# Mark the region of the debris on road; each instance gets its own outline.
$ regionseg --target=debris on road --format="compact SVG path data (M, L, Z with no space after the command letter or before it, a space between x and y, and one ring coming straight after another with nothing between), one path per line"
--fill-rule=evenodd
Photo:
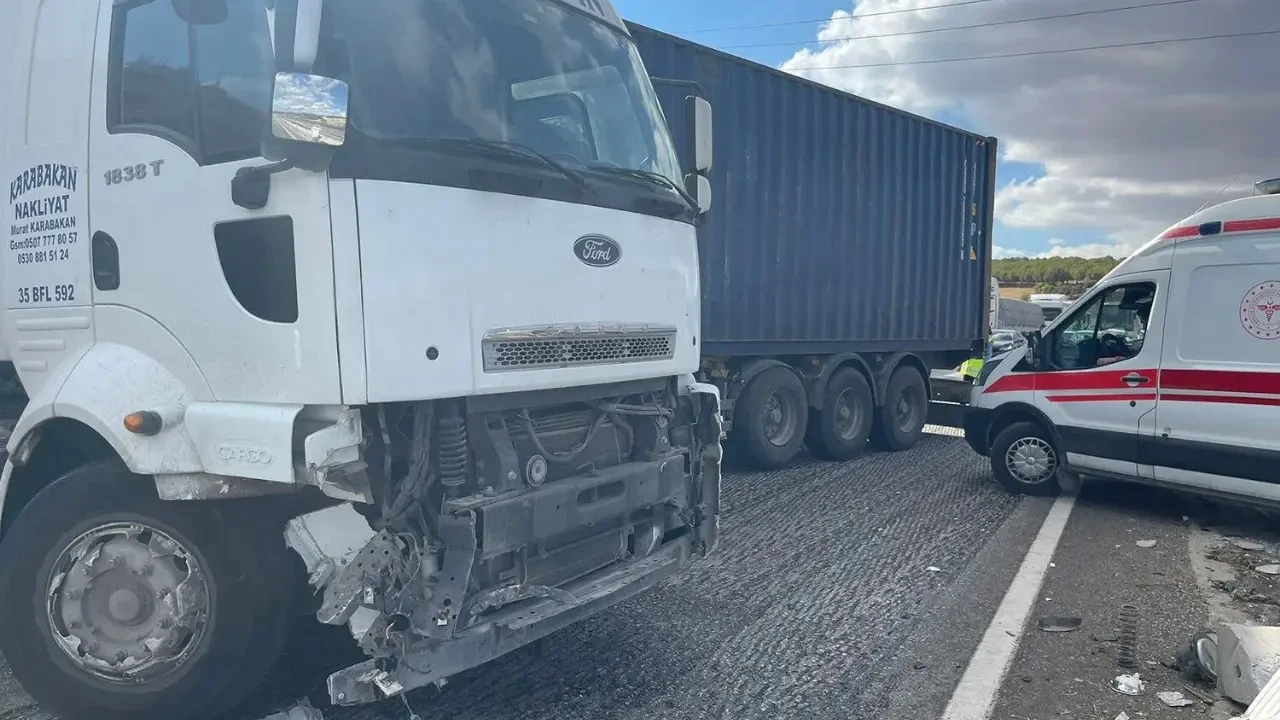
M1194 705L1194 701L1187 698L1180 692L1174 691L1163 691L1157 693L1157 698L1166 705L1173 708L1184 707Z
M1218 635L1218 650L1217 665L1220 690L1228 697L1244 705L1251 704L1280 668L1280 627L1252 626L1224 624Z
M1046 616L1040 618L1038 622L1039 629L1046 632L1068 632L1073 631L1081 627L1082 623L1082 618L1078 617L1064 617Z
M1265 564L1267 565L1262 565L1255 568L1257 572L1269 575L1280 575L1280 564Z
M1126 712L1122 711L1115 718L1115 720L1129 720L1129 717Z
M1253 701L1249 702L1247 711L1236 720L1275 720L1280 717L1280 672L1272 676Z
M1112 681L1111 686L1113 690L1124 695L1135 696L1141 695L1145 690L1146 686L1146 682L1141 679L1138 673L1124 675L1119 675Z
M262 718L262 720L325 720L320 710L313 707L308 699L304 699L289 708Z
M943 572L941 568L934 566L930 566L926 568L926 572L934 573L938 573Z
M1264 550L1266 546L1263 543L1250 540L1244 540L1238 539L1233 541L1233 544L1238 548L1248 551L1260 551Z
M1119 630L1116 656L1118 666L1130 668L1137 666L1137 630L1138 608L1132 604L1125 604L1120 607L1119 620Z
M1193 636L1190 642L1175 651L1170 667L1180 672L1185 679L1191 682L1202 682L1209 685L1217 685L1217 671L1218 651L1216 637L1211 633L1200 632Z
M1135 543L1138 547L1143 548L1153 548L1156 544L1156 540L1140 540Z

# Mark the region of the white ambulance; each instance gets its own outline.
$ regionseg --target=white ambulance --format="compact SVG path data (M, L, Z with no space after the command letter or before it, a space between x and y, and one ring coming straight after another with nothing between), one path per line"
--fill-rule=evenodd
M1257 183L1258 195L1207 208L1168 230L1129 257L1024 348L987 362L975 383L965 425L966 440L980 454L990 457L995 477L1010 491L1040 495L1057 493L1062 472L1156 484L1232 499L1280 505L1280 179Z

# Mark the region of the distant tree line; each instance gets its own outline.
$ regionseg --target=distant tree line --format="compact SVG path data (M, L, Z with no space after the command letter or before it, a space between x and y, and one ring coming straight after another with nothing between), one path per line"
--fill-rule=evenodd
M1002 285L1035 286L1039 292L1061 292L1069 294L1078 294L1101 279L1120 262L1115 257L1088 258L1076 257L1051 257L1047 258L1013 258L993 260L992 274ZM1042 286L1068 289L1041 289Z

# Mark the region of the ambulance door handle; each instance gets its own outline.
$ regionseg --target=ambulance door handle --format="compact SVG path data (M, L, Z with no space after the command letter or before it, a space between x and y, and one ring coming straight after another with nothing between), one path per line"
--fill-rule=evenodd
M1136 373L1132 373L1123 377L1122 380L1128 386L1133 387L1142 384L1146 384L1151 382L1150 378Z

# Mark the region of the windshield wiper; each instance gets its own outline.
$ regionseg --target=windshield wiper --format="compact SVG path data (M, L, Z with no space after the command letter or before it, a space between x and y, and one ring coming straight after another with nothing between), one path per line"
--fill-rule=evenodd
M576 170L526 145L517 142L458 137L437 137L411 138L395 138L393 142L418 147L449 146L469 149L505 157L513 157L536 161L558 172L571 181L584 195L593 194L593 190L584 176Z
M659 186L676 192L692 211L697 212L699 206L696 199L677 183L664 175L654 172L611 165L592 164L590 169L611 173L644 181L651 185Z

